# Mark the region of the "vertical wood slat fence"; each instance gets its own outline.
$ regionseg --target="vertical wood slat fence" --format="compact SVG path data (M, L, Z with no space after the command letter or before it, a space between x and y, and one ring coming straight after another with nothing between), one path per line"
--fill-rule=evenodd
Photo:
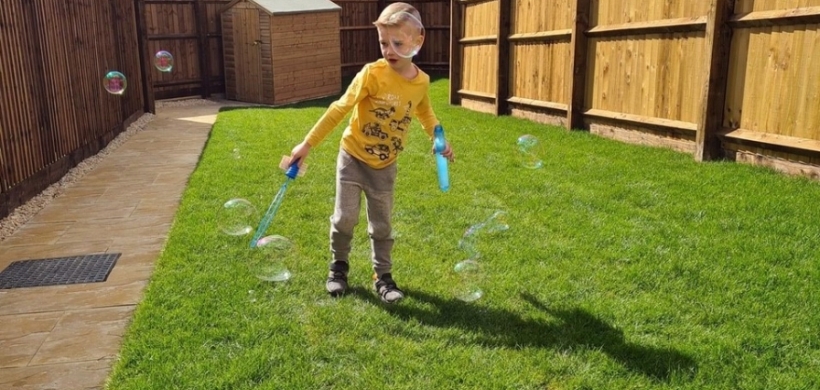
M211 94L224 92L224 75L222 51L222 35L220 21L220 12L231 0L138 0L143 21L140 32L145 43L142 50L147 59L143 64L154 99L164 99L198 95L207 99ZM174 66L171 72L161 72L152 65L152 56L160 50L166 50L174 56Z
M134 0L5 0L0 8L0 98L3 102L0 111L0 219L59 179L84 159L97 153L146 111L146 102L142 94L139 51L122 49L138 46ZM102 82L104 75L113 69L126 74L128 85L123 96L111 95L104 90Z
M509 114L570 128L587 128L593 133L635 143L666 146L693 154L697 160L710 160L727 156L736 160L763 163L788 172L820 177L820 79L815 72L820 50L814 48L820 40L820 0L672 0L659 2L591 0L452 0L451 26L454 40L451 49L451 103L499 115Z
M144 24L141 33L146 43L142 50L148 58L160 50L166 50L174 55L175 67L171 73L163 73L151 66L150 58L143 64L148 74L153 98L162 99L191 96L207 97L213 94L225 92L222 30L220 13L231 0L138 0L144 16ZM376 29L371 23L377 19L382 9L394 1L384 0L332 0L342 8L340 15L340 39L342 58L342 76L350 76L358 72L364 64L381 58ZM415 61L425 71L446 71L449 65L450 26L450 0L417 0L407 2L415 6L421 14L427 33L425 43Z
M341 18L342 69L343 75L352 75L359 71L364 64L381 58L376 28L372 23L377 20L380 13L387 5L396 1L376 0L332 0L338 5L342 7ZM406 1L418 9L425 27L426 35L424 44L420 52L414 61L420 67L428 71L446 71L449 65L450 28L449 24L450 12L450 0L421 0L411 1Z

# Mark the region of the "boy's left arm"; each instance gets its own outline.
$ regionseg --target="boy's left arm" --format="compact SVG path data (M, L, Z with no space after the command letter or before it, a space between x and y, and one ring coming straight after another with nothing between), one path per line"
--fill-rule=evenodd
M439 124L439 122L430 103L429 97L426 93L416 109L416 115L419 119L424 130L428 135L430 140L433 140L435 126ZM445 149L441 154L446 157L451 161L454 161L454 154L449 142L445 140Z
M426 93L416 108L416 114L424 130L428 135L431 140L433 137L433 133L435 126L439 124L439 122L435 114L427 94Z

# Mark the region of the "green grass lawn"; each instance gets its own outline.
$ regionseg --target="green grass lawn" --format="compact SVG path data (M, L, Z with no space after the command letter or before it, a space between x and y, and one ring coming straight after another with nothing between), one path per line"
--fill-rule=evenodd
M399 164L394 223L398 237L394 251L394 276L408 297L397 306L383 306L373 291L364 213L357 230L351 262L351 293L336 300L324 292L328 252L328 219L333 209L335 160L342 126L309 156L307 174L293 182L268 233L289 237L298 249L298 260L287 264L294 276L286 283L261 283L246 268L249 238L221 235L216 221L222 202L235 197L248 199L263 213L285 178L277 163L307 133L330 99L288 108L232 109L220 113L200 162L189 183L166 246L128 332L108 387L115 389L390 389L817 389L820 382L820 184L736 163L696 163L691 156L662 149L637 146L508 117L499 118L447 105L448 80L435 80L430 94L457 157L450 167L451 191L440 192L429 141L416 122ZM484 298L468 304L453 297L458 278L452 267L467 256L457 245L464 231L498 210L507 211L510 230L478 241L484 273ZM537 136L543 147L543 169L521 169L515 143L523 133Z

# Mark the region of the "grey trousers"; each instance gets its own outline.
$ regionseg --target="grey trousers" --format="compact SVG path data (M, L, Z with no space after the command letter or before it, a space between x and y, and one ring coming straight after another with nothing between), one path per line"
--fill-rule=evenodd
M341 148L337 160L335 210L330 219L330 247L333 261L348 262L354 228L358 224L361 204L361 192L365 194L369 236L371 241L371 255L374 272L379 276L391 272L392 263L391 254L394 241L392 234L391 219L394 190L397 168L395 163L383 169L374 169L354 158Z

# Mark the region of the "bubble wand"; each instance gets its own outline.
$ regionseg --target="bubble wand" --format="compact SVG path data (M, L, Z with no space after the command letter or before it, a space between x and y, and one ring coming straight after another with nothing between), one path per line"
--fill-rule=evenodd
M446 148L446 142L443 129L441 125L436 125L434 129L434 147L437 166L437 171L440 189L444 192L448 192L450 185L449 181L448 160L442 154Z
M298 159L296 159L288 168L284 174L287 178L279 190L263 217L250 243L250 248L256 248L257 243L267 230L276 213L282 202L290 182L294 180L299 172Z

